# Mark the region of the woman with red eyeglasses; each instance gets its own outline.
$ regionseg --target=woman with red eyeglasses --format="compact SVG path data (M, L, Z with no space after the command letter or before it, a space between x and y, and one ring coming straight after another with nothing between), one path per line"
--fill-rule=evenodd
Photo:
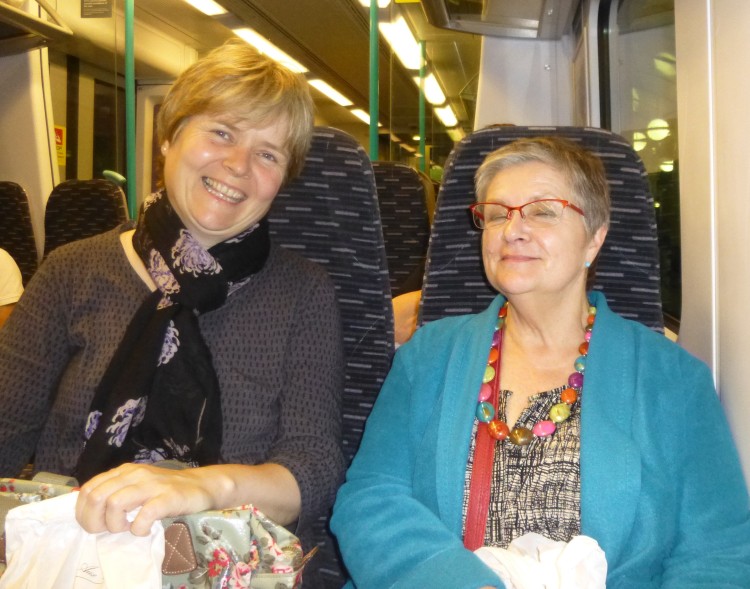
M609 190L600 159L562 138L537 138L518 141L489 154L475 175L478 202L470 207L476 226L482 230L482 255L486 276L499 294L487 310L479 314L448 318L425 325L399 351L366 427L363 442L337 498L332 524L354 587L362 589L437 587L459 589L546 586L544 579L531 579L533 567L522 568L507 549L533 545L539 550L558 550L560 571L585 545L592 579L600 575L599 587L616 588L750 587L750 514L747 490L734 445L707 367L666 338L611 311L602 293L586 292L587 272L606 238L609 221Z

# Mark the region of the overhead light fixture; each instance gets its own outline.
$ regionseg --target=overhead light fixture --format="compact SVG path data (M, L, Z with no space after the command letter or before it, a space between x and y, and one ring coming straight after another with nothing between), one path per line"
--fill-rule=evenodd
M465 137L465 133L461 127L454 127L456 128L447 129L447 133L451 140L457 143Z
M378 6L379 8L383 8L387 7L390 3L390 0L378 0ZM369 8L370 6L370 0L359 0L359 3L363 6Z
M357 108L355 109L350 109L350 112L365 123L369 125L370 123L370 114L362 109ZM378 127L382 127L382 123L378 122Z
M674 79L676 76L676 58L673 54L662 52L653 60L655 69L661 74L669 79Z
M420 141L420 136L418 135L414 135L412 138L413 141L418 141L416 142Z
M304 73L309 70L255 31L250 28L244 27L233 29L233 32L238 36L253 46L261 53L276 61L296 73Z
M322 80L318 79L312 79L307 82L319 91L338 104L345 107L353 104L353 102Z
M435 113L444 125L446 128L455 127L458 123L457 118L450 105L446 105L445 107L438 108L434 108Z
M637 131L633 133L633 137L632 142L633 148L636 152L640 152L646 147L647 143L647 138L645 134L641 132Z
M417 42L403 16L399 16L394 22L382 22L379 26L380 31L406 69L416 70L420 69L421 61L421 51L419 43Z
M660 141L666 138L670 134L670 130L668 122L662 119L653 119L648 123L646 133L649 138L655 141Z
M672 160L666 160L668 161L663 161L659 166L660 170L664 172L672 172L674 169L674 161Z
M227 13L226 9L213 0L184 0L189 4L198 10L209 16L219 16Z
M362 109L356 108L358 109L351 109L350 112L365 123L369 125L370 123L370 114Z
M445 103L446 98L436 78L433 73L431 73L424 78L424 91L426 100L434 105L441 105ZM419 76L413 78L418 87L420 84Z

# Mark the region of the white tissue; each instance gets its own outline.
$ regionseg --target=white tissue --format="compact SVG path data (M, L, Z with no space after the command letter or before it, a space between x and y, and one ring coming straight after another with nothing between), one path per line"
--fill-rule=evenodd
M0 579L0 589L131 589L161 589L161 568L164 555L164 532L160 522L154 522L149 536L139 537L128 532L88 534L75 520L75 505L78 493L73 492L43 501L20 506L9 511L5 521L7 569Z
M576 536L569 542L554 541L536 533L529 533L513 541L507 549L488 547L482 547L474 551L481 560L496 572L505 585L506 589L605 589L607 568L606 557L595 539L585 536Z

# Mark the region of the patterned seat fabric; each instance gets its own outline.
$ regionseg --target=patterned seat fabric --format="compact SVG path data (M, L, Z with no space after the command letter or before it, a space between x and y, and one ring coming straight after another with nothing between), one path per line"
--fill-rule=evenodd
M579 143L602 159L610 187L612 203L611 220L608 235L598 258L591 288L604 292L612 309L624 317L638 321L659 332L663 332L663 319L660 292L659 256L653 198L650 193L645 169L640 159L625 139L604 129L569 127L504 127L482 129L464 138L451 154L439 196L429 249L420 320L422 324L445 316L477 312L485 308L496 294L484 276L480 248L481 232L473 228L467 207L476 200L473 177L476 170L486 156L496 149L519 138L546 135L560 135Z
M125 195L121 188L108 180L100 179L90 180L68 180L61 183L52 190L45 211L45 244L44 253L45 257L54 249L66 243L93 236L111 229L126 221L128 217Z
M391 291L394 297L409 291L420 290L430 231L424 186L418 172L409 166L394 162L373 162L378 199L390 279Z
M346 369L343 399L343 445L348 464L359 446L365 422L389 368L394 348L393 319L389 281L372 167L366 152L352 137L336 129L317 126L302 174L278 194L268 216L272 241L323 266L329 273L336 287L342 318ZM319 551L310 563L313 574L306 577L305 587L340 588L346 578L335 544L327 529L328 518L321 518L314 529Z
M38 267L38 257L27 196L23 188L15 182L2 181L0 185L0 248L4 249L13 257L21 272L25 286Z

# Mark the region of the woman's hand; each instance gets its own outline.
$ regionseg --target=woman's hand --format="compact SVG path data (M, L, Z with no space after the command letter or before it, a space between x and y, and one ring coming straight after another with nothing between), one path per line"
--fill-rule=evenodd
M92 534L104 531L119 532L130 530L134 535L144 536L149 534L154 521L167 517L203 511L212 507L211 495L206 486L206 476L200 476L199 469L173 470L150 465L134 464L125 464L93 478L82 486L76 505L76 518L83 528ZM131 524L127 519L126 514L138 507L142 508Z
M301 499L299 487L291 472L281 465L269 463L258 465L219 465L177 470L142 464L125 464L96 476L82 486L76 504L76 518L83 528L90 533L131 531L134 535L147 536L155 520L213 509L225 509L251 503L281 525L287 525L299 518ZM127 521L126 514L139 507L141 508L132 523Z

